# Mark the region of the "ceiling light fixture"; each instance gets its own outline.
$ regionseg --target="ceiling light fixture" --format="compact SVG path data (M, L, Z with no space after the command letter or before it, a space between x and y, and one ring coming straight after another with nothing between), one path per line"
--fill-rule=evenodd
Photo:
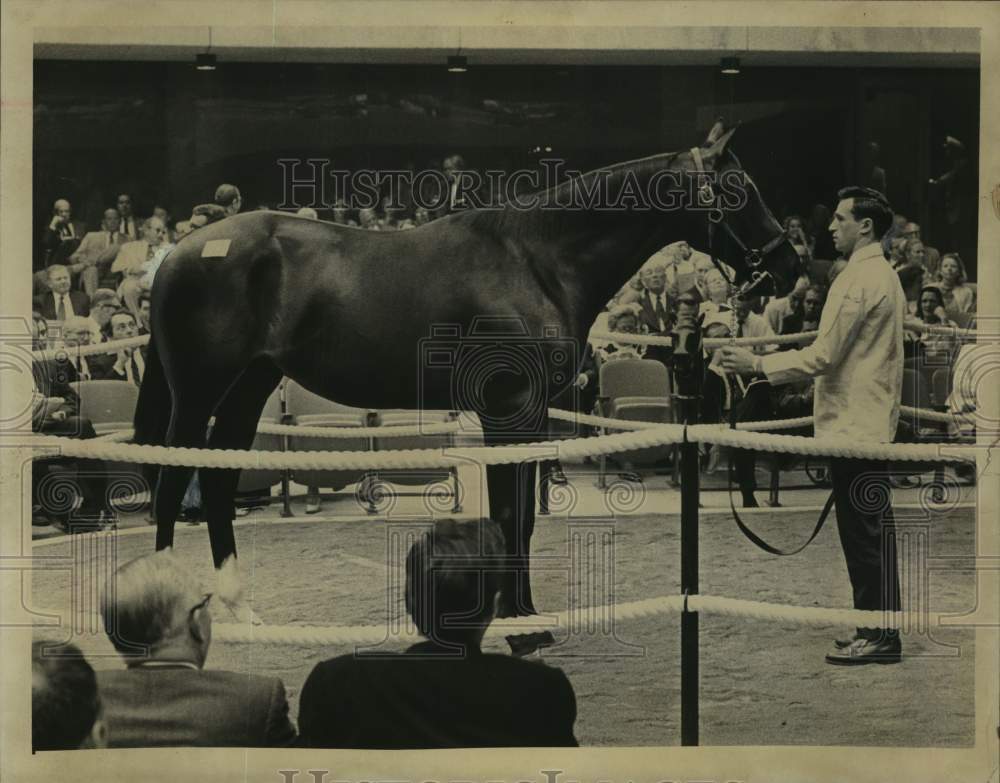
M212 28L208 27L208 45L206 51L196 55L196 70L203 71L213 71L216 69L217 61L216 55L211 53L212 43Z
M447 69L449 73L466 73L468 66L467 58L462 55L452 55L447 57Z
M725 75L736 75L740 73L740 59L737 57L723 57L721 60L721 73Z

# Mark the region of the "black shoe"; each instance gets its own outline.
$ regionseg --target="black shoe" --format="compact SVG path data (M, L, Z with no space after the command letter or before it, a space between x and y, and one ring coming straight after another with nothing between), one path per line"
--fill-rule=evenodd
M839 649L843 649L850 646L852 644L859 638L856 634L848 638L843 638L835 639L834 642L835 646Z
M835 665L855 666L874 663L881 664L893 664L901 662L901 642L897 634L877 640L858 638L849 645L827 654L825 658L826 662Z

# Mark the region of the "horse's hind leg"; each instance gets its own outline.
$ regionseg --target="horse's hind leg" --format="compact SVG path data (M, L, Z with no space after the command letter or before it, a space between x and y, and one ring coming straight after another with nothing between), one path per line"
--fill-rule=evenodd
M250 365L232 386L217 409L215 422L208 440L209 449L249 449L253 442L259 418L268 397L276 387L282 376L281 370L268 360L261 360ZM224 599L237 603L241 602L241 592L234 562L228 575L223 567L228 556L237 554L233 529L235 496L240 470L210 468L201 470L201 488L215 567L223 570L220 574L220 590ZM222 582L231 578L228 585Z

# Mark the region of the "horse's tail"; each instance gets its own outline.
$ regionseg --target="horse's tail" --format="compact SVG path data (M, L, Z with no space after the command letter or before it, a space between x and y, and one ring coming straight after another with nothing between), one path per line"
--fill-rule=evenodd
M172 408L172 396L163 365L159 358L155 337L150 336L145 363L145 369L133 420L134 442L141 445L164 445ZM156 485L159 473L159 465L145 464L142 469L151 494Z

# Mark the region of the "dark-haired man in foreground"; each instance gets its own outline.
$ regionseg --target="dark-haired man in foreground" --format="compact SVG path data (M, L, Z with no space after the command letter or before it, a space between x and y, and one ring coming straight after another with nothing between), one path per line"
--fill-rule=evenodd
M576 714L575 694L564 673L541 662L482 652L479 645L495 613L504 547L503 533L494 521L464 522L442 520L412 546L406 561L406 608L425 640L401 654L377 653L345 655L319 663L310 674L301 693L299 719L300 742L307 747L380 749L457 748L466 747L577 746L573 731Z
M894 438L898 421L903 372L903 321L907 303L898 276L884 256L880 241L892 225L893 213L884 195L870 188L850 187L838 192L839 202L829 228L837 250L850 259L832 283L820 319L816 341L804 348L759 357L740 347L723 347L723 365L728 372L762 372L773 385L815 378L814 419L815 437L848 438L857 443L890 443ZM838 528L853 591L854 607L861 610L899 611L900 605L898 570L891 499L886 460L831 458L831 472ZM873 627L858 628L852 640L839 640L825 659L832 664L898 663L902 654L898 631Z
M104 720L101 700L94 671L77 647L71 643L59 647L42 641L35 641L32 646L32 751L89 749L107 747L107 728Z

